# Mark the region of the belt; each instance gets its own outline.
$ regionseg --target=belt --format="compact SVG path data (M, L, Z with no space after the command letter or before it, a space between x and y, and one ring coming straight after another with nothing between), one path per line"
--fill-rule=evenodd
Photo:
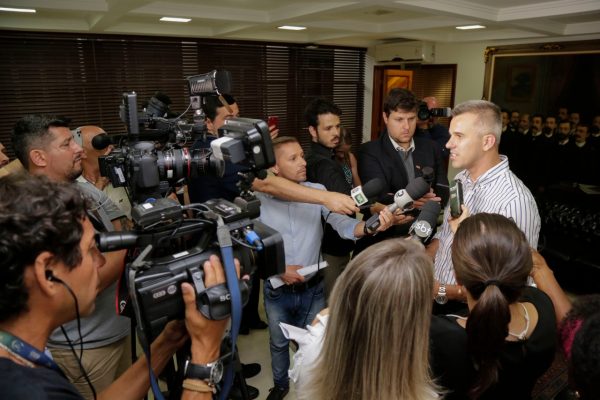
M324 280L322 276L316 276L309 280L310 281L289 285L285 285L280 288L287 292L293 293L297 293L305 291L308 289L312 288Z

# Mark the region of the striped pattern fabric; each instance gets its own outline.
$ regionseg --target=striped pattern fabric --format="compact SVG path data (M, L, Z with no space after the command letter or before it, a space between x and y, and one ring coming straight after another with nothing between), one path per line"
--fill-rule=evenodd
M537 247L541 221L536 203L529 189L510 171L507 156L500 155L501 162L480 176L478 180L473 182L468 171L464 170L457 174L455 178L462 181L464 202L469 209L471 215L483 212L500 214L512 219L524 233L532 248ZM435 278L440 282L448 284L456 284L455 276L451 256L451 248L453 240L453 234L447 221L450 213L449 206L447 206L444 213L444 221L436 236L440 241L435 260Z

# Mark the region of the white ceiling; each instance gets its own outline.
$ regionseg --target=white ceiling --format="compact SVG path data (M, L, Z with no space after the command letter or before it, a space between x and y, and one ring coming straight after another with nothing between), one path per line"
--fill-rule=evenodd
M436 42L509 41L579 40L600 38L600 0L560 0L552 1L530 0L354 0L141 0L0 0L0 6L36 8L37 14L0 13L0 28L7 29L115 34L133 34L292 42L370 47L379 43L408 40L420 40ZM186 24L159 22L161 16L188 17L193 20ZM456 30L455 25L484 24L488 29L469 31ZM281 25L298 25L308 27L303 31L284 31L276 28Z

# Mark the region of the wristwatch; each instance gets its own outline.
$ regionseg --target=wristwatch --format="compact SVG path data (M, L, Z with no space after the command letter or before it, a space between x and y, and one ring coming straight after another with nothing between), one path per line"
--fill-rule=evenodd
M221 360L219 359L214 362L206 364L192 364L189 359L187 359L184 368L184 379L196 379L205 381L209 386L214 386L221 381L223 374L223 365Z
M445 283L439 283L438 293L435 297L435 302L441 305L442 305L446 304L448 300L446 292L446 287Z

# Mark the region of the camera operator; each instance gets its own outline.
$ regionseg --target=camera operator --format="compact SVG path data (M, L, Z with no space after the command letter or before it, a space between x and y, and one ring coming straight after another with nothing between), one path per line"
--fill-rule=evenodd
M60 329L51 334L49 344L54 360L58 363L69 378L86 398L92 398L92 392L80 372L79 362L82 362L93 385L100 391L107 386L131 364L130 334L130 319L117 315L115 307L116 283L123 270L126 250L104 253L106 264L99 270L100 284L100 291L94 312L82 320L80 330L75 321L64 325L66 335ZM74 140L67 122L63 119L52 116L40 115L28 115L19 120L15 126L12 135L13 147L17 156L27 171L32 175L44 175L52 181L73 184L82 172L82 161L85 156L82 149ZM75 186L91 200L88 212L97 221L94 227L98 230L109 231L120 228L120 220L124 215L105 194L92 185L84 184ZM83 355L80 360L72 353L66 336L71 338L81 336Z
M17 399L83 399L81 395L45 351L49 336L55 329L73 319L87 316L92 313L101 285L101 273L106 260L96 247L94 228L87 216L88 203L74 185L64 182L52 182L45 177L14 174L0 178L0 228L3 233L0 243L0 392L3 398ZM221 340L227 321L208 321L197 311L194 288L184 282L182 289L185 306L185 325L180 321L171 321L151 345L152 367L157 375L178 349L191 337L191 362L195 364L211 363L218 359ZM98 395L99 399L140 399L147 394L149 387L149 375L145 357L141 357L136 363ZM183 399L212 399L212 388L204 380L184 380ZM218 258L214 256L204 264L206 287L224 282L224 274Z
M349 214L359 211L353 200L350 196L334 192L327 192L305 187L275 176L269 175L265 180L254 179L252 189L290 200L323 205L334 212ZM227 163L225 177L221 178L212 178L216 183L210 182L205 177L191 181L189 187L191 202L202 202L209 199L218 198L224 198L231 201L240 192L235 185L239 180L238 172L232 169L232 164ZM239 108L233 96L225 94L223 98L228 102L227 106L223 105L217 96L207 96L202 107L206 115L206 122L208 133L206 140L199 141L194 144L194 148L210 147L210 141L218 136L218 129L223 126L226 119L239 116ZM279 132L277 128L271 125L271 137L275 138Z
M450 137L450 134L448 128L438 123L437 122L437 117L431 116L426 120L418 120L417 125L417 129L415 136L419 137L420 136L428 138L436 142L441 151L445 166L447 167L449 159L449 152L445 146ZM430 110L435 108L439 108L438 100L433 96L429 96L422 99L422 101L426 103L428 109Z

